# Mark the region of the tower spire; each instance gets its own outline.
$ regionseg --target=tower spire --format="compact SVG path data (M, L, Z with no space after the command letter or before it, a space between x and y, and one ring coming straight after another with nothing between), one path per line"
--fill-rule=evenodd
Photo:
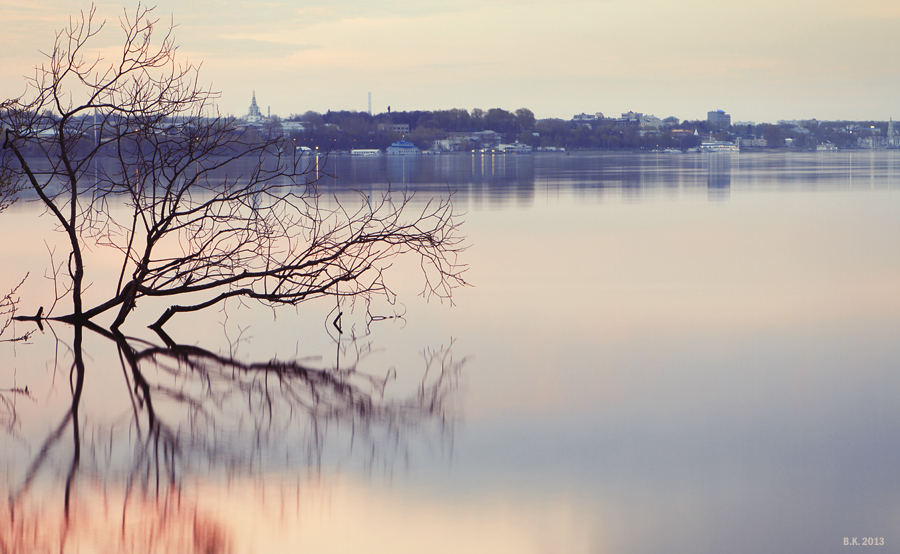
M254 90L253 92L251 105L250 105L247 119L248 123L256 123L260 122L262 118L256 99Z

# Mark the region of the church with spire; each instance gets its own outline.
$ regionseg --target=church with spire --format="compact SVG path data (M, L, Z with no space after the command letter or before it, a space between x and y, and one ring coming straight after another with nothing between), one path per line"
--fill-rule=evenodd
M246 118L247 124L257 124L263 122L263 117L258 106L255 95L255 90L253 93L251 104L249 108L249 112Z
M275 132L287 136L293 133L301 133L306 130L304 124L298 121L283 121L271 115L271 108L268 109L268 113L263 114L258 105L254 89L252 99L247 114L242 121L237 121L236 126L241 129L251 127L262 128L267 123L271 122L275 124L269 129L269 133Z

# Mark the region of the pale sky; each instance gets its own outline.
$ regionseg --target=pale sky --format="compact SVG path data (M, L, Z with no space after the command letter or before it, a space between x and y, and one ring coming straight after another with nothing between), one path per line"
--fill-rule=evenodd
M165 21L174 16L180 55L203 65L202 79L222 94L218 108L224 113L245 115L254 89L261 109L283 117L308 110L367 110L367 93L372 92L372 112L461 108L529 108L540 118L599 112L611 117L630 110L663 117L704 120L708 110L723 109L736 121L774 122L779 119L824 119L883 120L900 118L900 3L896 0L521 0L334 0L326 1L158 0L156 14ZM23 92L23 78L53 44L53 32L87 4L66 0L0 0L0 96L7 98ZM109 21L103 37L94 44L98 49L122 41L117 18L130 3L99 2L98 14Z

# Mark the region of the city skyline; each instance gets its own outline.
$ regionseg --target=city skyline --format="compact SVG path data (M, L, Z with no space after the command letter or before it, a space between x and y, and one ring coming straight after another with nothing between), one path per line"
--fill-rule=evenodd
M609 116L632 110L664 117L704 119L709 110L724 109L737 121L775 122L780 119L886 120L899 114L900 71L891 62L899 50L892 28L900 19L900 4L876 0L853 6L838 0L720 4L701 0L672 3L661 0L476 3L470 0L413 2L348 0L321 5L310 3L185 2L168 0L158 2L155 14L164 25L173 16L180 59L202 63L201 82L222 93L217 105L222 114L245 115L254 89L261 111L285 116L306 111L348 110L367 111L370 91L373 112L451 109L530 108L538 118L571 118L573 114L601 112ZM52 45L54 30L65 26L68 16L90 6L69 0L20 2L1 0L0 13L6 23L0 47L2 98L14 97L24 92L24 79ZM108 26L94 44L111 60L122 36L116 19L127 4L99 2L98 15Z

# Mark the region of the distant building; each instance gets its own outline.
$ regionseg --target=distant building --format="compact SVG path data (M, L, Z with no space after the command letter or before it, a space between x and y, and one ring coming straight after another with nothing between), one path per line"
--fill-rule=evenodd
M505 153L512 154L531 154L533 150L532 146L519 143L517 140L514 144L500 144L498 147L499 150Z
M739 141L739 146L743 147L760 148L764 148L768 146L768 142L765 138L750 134L744 137L740 137L737 141Z
M293 133L301 133L306 131L306 125L302 122L288 122L282 121L281 124L283 133L287 136Z
M723 141L711 140L702 142L700 148L699 148L701 152L740 152L740 145L730 141Z
M432 151L459 151L461 148L461 144L464 139L457 137L446 139L441 139L433 141L431 148Z
M249 108L249 112L246 118L247 123L251 124L256 123L260 123L263 119L255 97L255 91L253 91L252 101Z
M896 148L900 147L900 137L894 127L892 117L889 121L887 134L888 148Z
M469 134L467 138L471 141L474 141L482 147L488 147L493 148L499 146L501 138L500 134L491 130L486 130Z
M868 136L870 137L858 138L858 147L862 149L883 149L889 147L888 139L887 137L877 136Z
M410 142L405 140L401 140L393 143L386 151L386 155L398 155L402 156L409 155L420 155L421 153L420 149L416 147Z
M641 129L660 129L663 125L663 121L659 118L655 116L651 115L643 115L639 117L640 125Z
M572 120L576 122L595 122L604 118L603 114L601 112L597 112L594 114L589 114L583 113L574 115Z
M501 135L495 131L488 130L473 133L467 132L454 132L450 133L447 139L433 141L432 150L456 151L473 149L478 150L486 148L495 148L499 146L501 139Z
M630 112L623 112L620 118L613 120L616 127L633 127L635 128L640 127L643 114L638 112L628 111Z
M410 134L410 129L409 124L380 124L378 127L379 131L389 131L404 136Z
M577 126L585 127L591 129L598 121L598 114L600 119L602 119L602 113L592 115L592 114L581 113L574 115L571 121Z
M725 129L731 125L731 116L722 110L717 110L708 112L708 122L710 123L718 129Z

